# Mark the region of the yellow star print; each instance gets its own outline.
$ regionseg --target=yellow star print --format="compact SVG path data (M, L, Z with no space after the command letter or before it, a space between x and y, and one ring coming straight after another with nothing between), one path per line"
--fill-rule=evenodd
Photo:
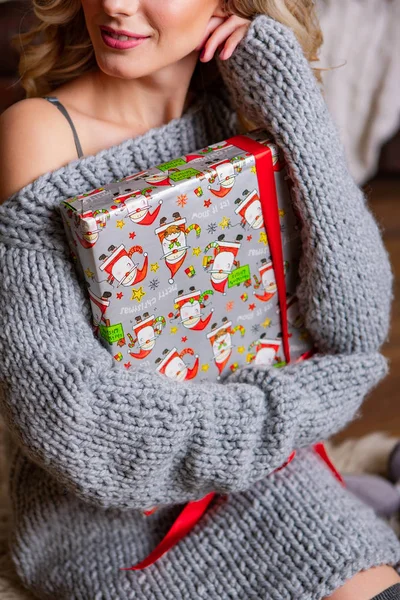
M145 294L141 285L138 289L132 289L132 295L131 300L136 300L139 302Z
M116 227L122 229L125 224L124 220L117 220L116 225Z
M92 278L95 274L96 273L92 272L88 267L85 271L85 275L86 274L88 278Z
M267 236L265 232L260 232L259 241L260 243L264 243L264 245L266 245L268 244L268 240Z
M250 171L255 174L257 173L257 170L255 165L251 167Z
M201 249L200 247L197 247L193 248L193 252L192 250L193 255L198 256L200 253L201 255Z
M245 351L245 347L243 346L239 346L237 349L237 351L241 354L243 354Z
M157 272L157 271L159 268L159 266L157 262L152 264L151 263L150 269L151 267L151 271Z
M261 324L263 328L264 328L268 327L271 323L271 319L267 317L263 323Z
M209 364L203 364L201 368L201 370L205 372L209 370Z
M175 326L172 326L170 330L171 334L176 334L178 330L179 329Z
M230 219L226 217L223 217L222 221L219 224L222 229L224 229L228 227L230 223Z
M280 217L284 217L286 213L284 209L279 209L279 215Z

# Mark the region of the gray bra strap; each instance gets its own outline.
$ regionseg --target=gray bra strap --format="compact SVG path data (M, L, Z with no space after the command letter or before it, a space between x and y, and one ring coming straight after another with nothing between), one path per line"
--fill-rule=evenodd
M43 98L49 101L55 105L67 119L71 127L73 134L76 148L79 158L84 156L78 136L75 127L71 118L65 107L60 102L57 97L53 96L44 96Z

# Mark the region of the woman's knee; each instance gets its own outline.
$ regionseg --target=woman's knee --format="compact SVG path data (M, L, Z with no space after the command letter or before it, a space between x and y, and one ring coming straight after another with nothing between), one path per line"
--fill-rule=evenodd
M375 567L363 571L359 572L346 582L331 595L323 600L400 600L400 577L393 567L386 565Z

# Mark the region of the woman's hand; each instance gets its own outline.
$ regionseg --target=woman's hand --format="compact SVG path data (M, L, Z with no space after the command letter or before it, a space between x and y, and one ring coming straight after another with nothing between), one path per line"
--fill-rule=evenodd
M225 45L219 55L219 59L226 60L231 56L239 43L245 36L251 21L251 20L234 15L225 18L217 17L212 17L209 22L203 40L195 49L197 51L203 48L200 58L201 62L206 62L212 59L216 50L223 45Z

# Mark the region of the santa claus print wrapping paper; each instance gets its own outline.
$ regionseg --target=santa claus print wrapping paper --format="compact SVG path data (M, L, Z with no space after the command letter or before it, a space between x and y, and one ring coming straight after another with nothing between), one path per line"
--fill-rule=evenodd
M63 220L74 259L87 283L93 318L93 331L116 359L128 369L144 365L173 380L219 380L225 372L252 363L280 367L303 356L312 349L312 342L299 313L296 292L300 251L300 222L293 207L289 182L283 158L265 130L259 128L129 176L100 188L70 198L61 204ZM281 265L276 265L279 245Z

